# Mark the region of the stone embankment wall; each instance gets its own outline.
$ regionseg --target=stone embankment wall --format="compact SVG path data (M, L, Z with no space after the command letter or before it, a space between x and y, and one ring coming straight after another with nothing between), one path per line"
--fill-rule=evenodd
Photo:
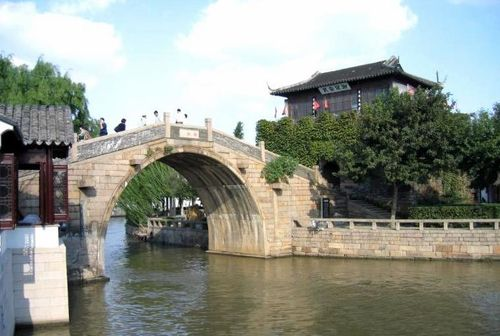
M500 230L442 230L406 231L388 230L375 230L327 228L319 231L309 230L305 228L293 228L292 233L293 254L304 256L350 257L369 258L442 259L495 259L500 260Z
M126 234L141 240L146 240L167 245L190 247L199 247L203 249L208 249L208 229L202 229L202 223L200 223L191 227L178 227L158 226L140 227L140 228L128 225L126 227Z
M164 244L169 245L192 247L199 247L203 249L208 249L208 230L205 230L193 228L185 228L165 227L160 230L156 235L154 235L153 241L160 242Z

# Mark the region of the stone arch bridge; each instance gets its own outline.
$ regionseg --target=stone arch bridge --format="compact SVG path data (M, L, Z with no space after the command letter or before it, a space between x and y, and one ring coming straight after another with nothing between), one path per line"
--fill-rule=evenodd
M168 114L165 114L166 123L147 126L74 144L68 169L69 182L68 186L70 217L69 227L65 242L67 246L69 281L89 280L104 276L104 257L103 248L107 225L117 200L129 181L145 167L155 161L161 161L181 173L197 191L205 207L209 232L209 252L259 257L287 256L292 254L291 228L296 224L307 226L310 218L319 216L319 198L329 193L317 171L301 166L287 184L269 184L260 176L265 164L277 156L266 150L262 142L259 147L247 144L235 138L212 129L211 119L207 119L204 127L170 124Z

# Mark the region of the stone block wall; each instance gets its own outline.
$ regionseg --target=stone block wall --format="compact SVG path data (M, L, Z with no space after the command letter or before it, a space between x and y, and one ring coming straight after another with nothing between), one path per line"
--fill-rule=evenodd
M6 248L6 231L0 231L0 335L4 335L9 336L14 334L15 321L14 312L13 293L12 270L11 263L12 265L11 251Z
M355 230L330 228L320 231L311 231L306 228L293 228L292 233L293 254L307 256L353 257L366 258L398 258L413 259L417 258L430 259L500 259L500 230L463 230L459 229L447 230L400 231L387 229L373 230L353 229Z
M66 251L65 247L62 243L59 247L54 248L12 249L12 263L14 290L14 297L15 319L16 325L33 325L69 322L69 314L67 288L66 261Z
M185 228L164 227L156 231L160 231L153 233L154 237L153 240L159 242L170 245L193 247L208 248L208 230Z

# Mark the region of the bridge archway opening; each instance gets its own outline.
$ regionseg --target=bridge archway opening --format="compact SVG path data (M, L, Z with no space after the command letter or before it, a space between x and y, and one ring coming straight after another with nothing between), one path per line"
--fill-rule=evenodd
M208 229L208 252L219 253L238 254L250 256L262 256L266 255L264 226L261 213L254 198L242 179L228 164L202 153L182 151L165 156L155 160L171 167L184 177L197 193L204 207Z
M187 179L189 183L197 192L203 204L207 219L209 238L208 248L209 252L249 255L257 255L261 256L265 254L264 237L264 231L261 214L253 197L241 178L225 164L215 159L203 154L187 152L181 152L168 155L158 160L174 169Z

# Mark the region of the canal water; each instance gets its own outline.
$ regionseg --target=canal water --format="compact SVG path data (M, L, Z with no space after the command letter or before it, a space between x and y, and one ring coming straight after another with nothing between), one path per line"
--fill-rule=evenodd
M399 261L292 257L267 260L208 254L196 248L175 248L133 241L126 238L123 220L113 218L109 225L106 240L106 274L111 278L110 282L69 288L71 324L61 327L19 332L15 335L60 336L79 335L385 335L500 335L500 262Z

